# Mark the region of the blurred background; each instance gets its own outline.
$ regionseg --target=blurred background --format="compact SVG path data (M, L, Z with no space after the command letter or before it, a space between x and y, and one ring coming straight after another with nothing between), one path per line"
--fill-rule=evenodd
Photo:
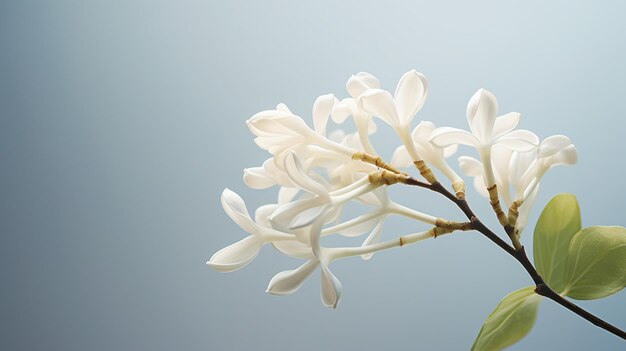
M253 191L243 186L242 168L260 165L267 155L256 147L244 120L283 101L308 121L315 97L330 92L346 97L344 85L350 75L364 70L373 74L392 92L401 74L413 68L427 75L430 83L429 99L417 118L466 129L466 102L479 87L490 89L499 99L501 112L521 111L521 126L542 136L567 134L579 148L579 162L575 167L553 169L545 178L522 243L531 248L533 225L547 200L561 191L575 193L581 204L583 225L626 225L623 190L626 155L624 151L626 56L624 5L618 1L399 1L384 5L377 1L58 1L3 1L0 5L0 350L372 350L389 349L468 350L485 318L505 294L532 283L519 264L477 233L456 234L379 254L368 262L356 258L337 262L332 268L345 287L338 310L325 309L320 302L318 274L314 274L296 294L279 298L263 292L273 274L301 264L266 247L250 266L231 274L217 274L203 264L213 253L246 235L222 211L218 197L225 186L241 194L250 209L275 200L275 190ZM623 350L624 342L550 301L542 301L534 330L511 350ZM461 220L461 214L445 201L416 189L393 189L393 196L400 202L437 215ZM608 321L626 329L626 299L623 292L605 299L579 303ZM381 123L373 144L388 157L399 142ZM487 204L472 188L468 198L490 226L497 228ZM408 222L396 221L386 226L385 237L414 231Z

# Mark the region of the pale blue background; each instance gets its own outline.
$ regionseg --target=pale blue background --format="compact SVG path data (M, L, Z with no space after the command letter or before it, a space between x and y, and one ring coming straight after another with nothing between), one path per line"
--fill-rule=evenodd
M218 197L225 186L242 194L251 208L273 199L273 192L247 190L241 180L242 168L259 165L266 155L256 148L243 122L253 114L283 101L306 117L316 96L330 91L345 97L343 86L350 74L365 70L377 75L390 90L403 72L415 67L430 79L430 96L420 116L442 125L465 127L465 106L470 96L481 86L497 94L503 112L516 110L523 113L522 125L543 137L557 133L569 134L580 150L580 164L547 174L531 223L549 198L559 192L574 192L581 202L584 225L603 224L624 225L624 154L626 55L624 8L621 1L407 1L384 5L374 1L313 2L277 1L3 1L0 5L0 350L371 350L390 349L468 350L484 318L507 292L531 284L521 267L477 233L455 235L378 255L368 263L355 259L338 262L332 268L344 285L344 298L336 312L321 307L317 274L295 296L277 297L263 293L268 281L276 272L296 266L299 262L279 256L267 247L253 264L233 274L218 274L203 265L213 252L241 238L243 234L222 212ZM542 302L535 328L515 349L619 350L625 343L549 301ZM450 204L412 189L393 193L401 201L439 215L461 218ZM603 300L580 303L598 315L626 329L626 299L623 293ZM398 142L382 127L375 145L389 153ZM387 236L412 230L404 221L388 227ZM491 225L495 224L484 201L475 207ZM531 246L531 229L522 240ZM483 201L472 192L470 201Z

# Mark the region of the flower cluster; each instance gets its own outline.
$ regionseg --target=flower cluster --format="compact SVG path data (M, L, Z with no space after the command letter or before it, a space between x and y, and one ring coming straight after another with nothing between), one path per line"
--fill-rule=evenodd
M223 273L244 267L256 257L262 246L269 243L282 254L304 260L299 267L277 273L270 281L266 291L279 295L293 293L319 266L321 274L321 297L325 306L335 308L341 298L342 286L329 267L337 259L356 256L368 259L378 251L401 246L455 231L473 229L470 222L454 222L415 210L389 199L387 187L397 183L429 185L438 184L437 173L448 179L458 199L464 201L465 189L463 180L448 163L448 158L457 152L458 145L467 145L476 149L479 158L464 156L458 158L460 171L473 179L478 192L488 197L501 224L507 228L514 245L519 245L519 236L525 226L530 208L539 188L540 179L548 169L556 165L576 163L576 149L567 137L558 135L549 137L542 141L530 131L516 129L521 114L512 112L498 117L498 104L493 94L481 88L472 96L467 107L467 118L470 131L447 127L438 128L430 121L421 121L411 130L413 119L425 102L428 91L427 79L421 74L412 69L401 77L393 93L381 88L379 80L369 73L361 72L351 77L345 85L349 96L340 100L332 94L322 95L315 100L312 110L312 128L282 103L273 110L262 111L249 119L246 123L259 147L269 152L270 156L260 167L245 168L243 178L246 185L254 189L263 189L275 186L279 188L276 202L257 208L253 220L242 198L231 190L225 188L221 199L224 210L249 236L215 253L206 264ZM401 143L387 163L380 157L369 138L377 129L376 118L389 125L398 136ZM382 228L387 218L393 215L408 217L427 224L424 231L403 235L388 241L380 241ZM363 238L355 247L327 247L322 244L322 238L331 235ZM352 218L342 219L342 210L351 200L366 205L367 212ZM340 127L350 117L356 130L349 134L338 128L329 133L329 121ZM400 169L405 169L413 164L425 181L420 181ZM500 203L500 197L508 210L508 215Z

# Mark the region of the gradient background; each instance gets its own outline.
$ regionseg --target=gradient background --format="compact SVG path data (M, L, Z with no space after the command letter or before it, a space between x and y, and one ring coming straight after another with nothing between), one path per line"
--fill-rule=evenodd
M320 304L318 275L314 275L296 294L280 298L263 293L268 281L277 272L300 264L266 247L253 264L232 274L218 274L203 264L216 251L245 235L222 211L218 197L225 186L242 194L250 209L274 199L274 190L252 192L241 183L242 168L259 165L267 156L255 146L244 121L252 115L281 101L308 119L314 98L329 91L345 98L344 83L353 72L368 71L378 76L386 88L393 90L400 75L413 67L426 74L430 82L430 97L418 118L434 120L437 124L466 128L465 109L468 98L481 86L497 94L502 112L521 111L522 126L544 137L561 132L571 137L580 150L580 163L573 168L557 168L546 176L523 242L531 248L532 226L547 199L559 192L575 192L581 203L584 225L624 225L624 102L626 74L625 9L620 1L482 1L462 2L406 1L384 6L374 1L313 2L265 1L3 1L0 5L0 216L0 350L371 350L390 349L468 350L485 317L506 293L530 284L530 280L516 263L479 234L455 235L380 254L367 263L355 258L338 262L332 268L344 285L344 297L336 312ZM510 349L619 350L625 343L549 301L542 302L536 325L527 338ZM416 189L393 191L398 201L450 218L461 218L449 203ZM579 304L622 328L626 328L626 300L624 294ZM374 145L389 155L398 142L382 124ZM496 224L485 202L472 191L470 200L491 226ZM401 221L386 226L386 236L412 231Z

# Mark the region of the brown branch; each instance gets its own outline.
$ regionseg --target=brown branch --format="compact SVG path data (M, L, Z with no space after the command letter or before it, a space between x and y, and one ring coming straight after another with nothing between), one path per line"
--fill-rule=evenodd
M524 247L522 246L517 250L502 239L482 223L469 206L466 200L457 198L438 182L428 184L411 178L404 182L406 184L423 187L441 194L456 204L457 206L471 222L474 229L482 234L501 248L518 261L524 268L536 285L535 292L540 295L552 300L578 315L593 324L625 340L626 340L626 332L615 326L601 319L569 301L557 293L548 286L527 257ZM513 235L514 228L509 224L503 226L508 236Z

